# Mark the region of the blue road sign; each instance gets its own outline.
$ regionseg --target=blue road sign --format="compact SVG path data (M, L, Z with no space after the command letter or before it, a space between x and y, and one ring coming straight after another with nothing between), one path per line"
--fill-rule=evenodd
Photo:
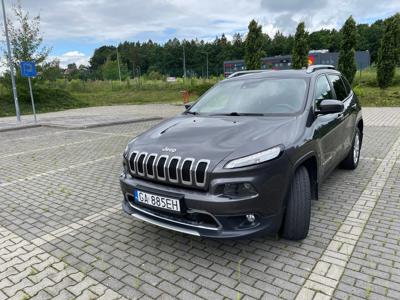
M32 77L36 76L37 72L36 71L35 63L33 62L25 61L20 63L21 71L21 76L24 77Z

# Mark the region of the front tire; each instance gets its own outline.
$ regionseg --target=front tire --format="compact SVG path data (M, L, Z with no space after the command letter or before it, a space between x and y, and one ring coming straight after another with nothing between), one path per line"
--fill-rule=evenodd
M355 134L353 139L352 146L346 158L342 161L341 166L342 168L350 170L353 170L357 168L359 161L361 146L361 140L362 142L360 130L356 128Z
M291 240L303 240L308 234L311 215L311 187L309 174L307 169L303 166L296 170L294 177L291 184L288 196L287 203L286 213L283 226L282 235L285 238Z

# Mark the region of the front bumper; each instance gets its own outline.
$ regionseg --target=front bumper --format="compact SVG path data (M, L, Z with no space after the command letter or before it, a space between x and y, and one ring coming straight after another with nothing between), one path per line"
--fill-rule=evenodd
M120 183L124 198L122 207L126 213L138 219L157 226L192 235L214 238L236 238L270 234L276 234L280 229L284 213L286 193L291 177L290 163L285 156L277 160L261 166L228 170L213 171L210 187L207 191L203 191L168 185L137 178L124 174L120 178ZM135 189L162 196L181 199L183 210L181 215L174 214L139 205L134 200L133 194ZM250 182L256 189L259 194L235 199L215 194L216 186L232 182ZM253 223L247 222L246 214L253 214L257 217Z

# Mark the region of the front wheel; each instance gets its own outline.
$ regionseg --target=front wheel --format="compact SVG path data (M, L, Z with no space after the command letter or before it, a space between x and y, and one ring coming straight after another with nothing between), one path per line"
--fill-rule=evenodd
M341 166L342 168L350 170L353 170L357 168L359 161L361 146L361 135L360 131L357 127L355 133L353 140L352 146L346 158L342 161Z
M296 170L296 171L291 184L288 196L287 203L286 213L283 226L282 235L285 238L291 240L303 240L308 234L311 215L311 187L309 174L307 169L303 166Z

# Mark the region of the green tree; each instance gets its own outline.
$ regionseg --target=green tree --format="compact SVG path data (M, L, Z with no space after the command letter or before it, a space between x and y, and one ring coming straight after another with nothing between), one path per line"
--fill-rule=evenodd
M357 68L355 60L355 49L357 41L357 32L356 23L351 15L346 21L341 30L341 36L342 38L340 46L338 68L351 84L353 82L354 78Z
M40 16L30 17L29 13L24 11L19 1L12 9L14 16L13 21L8 20L10 41L12 48L12 57L15 68L18 68L21 61L32 61L39 65L43 63L47 58L51 49L44 46L42 46L43 38L40 29ZM4 51L4 54L7 58L8 53Z
M387 87L392 83L395 73L396 64L397 64L399 60L400 34L400 14L396 14L396 15L385 20L385 27L383 36L381 42L381 46L378 52L377 73L377 79L379 87L383 89Z
M232 48L232 59L242 59L244 56L244 43L240 34L241 33L236 33L233 35Z
M41 69L42 69L40 78L44 80L55 81L58 79L62 78L63 74L63 70L60 67L60 61L56 59L52 61L43 63Z
M36 63L38 71L42 71L42 65L46 60L49 54L50 50L49 48L42 46L43 39L40 29L40 16L31 17L26 11L24 11L19 1L12 8L13 17L7 20L9 25L8 28L11 46L12 48L12 64L16 70L15 74L17 85L17 91L18 97L21 102L26 102L30 101L28 85L26 78L22 78L20 72L20 62L25 61L31 61ZM8 68L0 82L6 87L6 93L11 93L11 77ZM8 52L4 50L4 56L8 58ZM38 79L34 78L32 81L34 86Z
M102 47L95 49L93 56L90 59L90 64L92 71L96 71L101 68L101 67L114 52L116 57L116 48L113 46L102 46Z
M264 55L263 50L263 40L264 38L261 25L258 25L256 21L252 20L249 24L248 28L249 30L245 42L245 64L248 70L255 69L261 69L261 59Z
M105 64L101 67L102 75L105 80L119 80L119 74L118 65L117 61L112 60L108 59ZM124 81L127 78L129 74L126 65L123 64L119 67L121 67L121 76Z
M278 31L277 31L273 39L270 44L270 47L267 53L272 56L290 54L291 50L289 51L290 46L288 42L288 37L284 36L282 32Z
M308 39L308 34L305 30L305 26L304 22L300 22L297 27L296 32L294 39L294 46L292 52L292 65L294 69L300 69L308 66L308 54L309 50Z
M313 32L308 35L308 40L310 48L315 50L318 49L329 49L331 45L331 31L327 29L321 29L321 30Z

